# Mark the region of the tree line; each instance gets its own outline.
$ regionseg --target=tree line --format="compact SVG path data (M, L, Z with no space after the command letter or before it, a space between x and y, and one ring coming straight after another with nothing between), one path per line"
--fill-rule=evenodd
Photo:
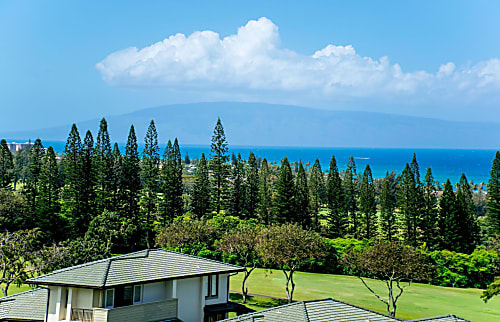
M185 218L202 221L223 215L233 216L269 227L291 224L327 238L352 238L358 240L384 240L437 251L444 250L471 253L478 245L491 243L500 233L500 153L496 153L487 190L475 190L463 173L456 187L448 179L442 188L435 182L430 167L422 179L415 153L400 175L389 173L382 179L374 179L369 164L361 173L356 167L354 158L350 158L346 169L340 170L333 155L328 170L324 172L317 158L312 166L300 162L290 163L286 155L278 166L251 153L246 161L239 154L230 156L222 122L218 118L212 137L210 154L191 160L187 155L182 160L178 139L169 140L164 151L160 151L155 123L151 120L144 139L144 149L139 151L135 129L131 126L123 155L116 143L111 143L106 120L102 118L96 138L88 130L82 138L75 123L71 128L62 155L57 155L52 147L45 148L39 138L31 146L12 155L4 139L0 144L0 230L9 232L37 229L42 243L48 246L55 243L65 246L74 257L68 264L80 262L108 254L166 245L159 242L162 232ZM194 165L194 176L187 171L187 163Z
M39 227L46 235L48 241L59 241L69 238L83 237L97 229L103 222L110 221L117 223L114 243L121 250L154 246L155 231L185 213L199 219L222 212L246 219L254 218L263 224L282 223L296 223L307 229L312 229L328 237L350 237L358 239L382 238L388 241L400 240L411 246L425 245L431 249L445 249L469 253L478 245L500 233L500 155L496 153L487 192L474 190L463 173L455 188L448 179L442 189L435 181L430 167L422 179L416 156L404 168L401 174L389 173L383 179L374 179L369 165L359 174L354 160L351 156L345 170L339 170L334 155L325 174L318 159L309 168L299 161L291 165L286 155L278 166L250 154L246 161L240 155L229 157L227 141L220 118L216 124L212 138L210 155L195 159L195 175L191 178L185 171L178 140L169 140L164 151L160 151L155 123L151 121L144 139L145 145L143 151L139 152L135 130L131 125L123 156L117 143L111 143L106 120L102 119L96 139L89 130L82 139L76 125L72 126L62 155L58 158L52 147L45 149L41 140L37 139L33 145L13 155L3 139L0 145L0 185L4 199L8 199L22 210L15 214L4 212L0 217L0 229L10 231ZM486 216L482 212L480 203L486 200Z

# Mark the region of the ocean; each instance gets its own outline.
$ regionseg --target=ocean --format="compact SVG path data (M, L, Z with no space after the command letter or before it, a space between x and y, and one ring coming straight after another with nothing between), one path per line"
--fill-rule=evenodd
M406 163L410 163L415 151L420 168L420 173L423 179L427 168L431 167L435 179L443 183L448 178L454 183L458 181L462 173L466 174L467 178L475 183L488 182L491 165L496 150L439 149L401 149L379 148L347 148L313 147L274 147L252 146L229 146L229 153L241 154L244 159L248 158L249 153L253 151L257 157L265 158L270 162L279 162L286 155L291 162L300 161L312 165L317 157L323 170L327 170L332 154L335 155L340 170L345 168L350 156L354 157L358 173L362 173L368 163L371 167L373 176L377 178L384 177L387 171L401 173ZM187 152L190 158L200 158L202 151L208 157L210 150L209 145L181 145L182 158ZM64 151L64 141L46 141L44 147L52 145L56 152L60 153ZM120 148L124 153L124 144L120 144ZM163 144L160 151L162 155L165 145ZM139 144L140 152L144 146Z

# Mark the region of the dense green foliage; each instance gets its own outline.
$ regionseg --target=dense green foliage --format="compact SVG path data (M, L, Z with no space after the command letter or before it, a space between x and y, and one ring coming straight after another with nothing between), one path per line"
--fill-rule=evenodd
M455 189L449 180L442 186L435 181L429 167L422 182L416 155L400 174L388 173L385 178L373 178L369 165L359 176L352 156L344 171L339 171L336 160L332 155L329 169L323 173L318 159L314 163L290 162L285 156L280 164L270 163L251 152L247 161L237 154L230 160L225 132L220 119L216 123L212 138L210 161L203 154L198 158L182 159L178 139L169 140L161 159L155 123L151 120L144 141L144 149L139 152L135 129L131 125L124 154L111 142L107 122L102 119L96 141L88 130L83 141L75 124L71 128L63 154L57 155L51 147L45 148L41 139L12 155L5 140L0 141L0 230L9 232L40 229L40 244L48 247L55 244L69 254L86 247L92 249L84 257L60 263L73 263L110 254L152 247L156 242L163 246L213 258L237 261L215 244L241 223L270 227L277 224L291 224L321 236L327 247L325 260L311 259L298 265L300 269L322 272L350 273L339 261L343 253L350 247L365 247L381 239L391 242L401 242L424 251L438 268L431 282L442 285L486 287L498 274L498 262L488 257L493 245L498 238L498 213L500 201L500 155L495 155L487 194L479 187L468 182L464 174ZM456 258L445 252L456 254L465 264L458 264ZM192 228L180 236L183 225ZM212 225L216 228L207 232L203 230Z

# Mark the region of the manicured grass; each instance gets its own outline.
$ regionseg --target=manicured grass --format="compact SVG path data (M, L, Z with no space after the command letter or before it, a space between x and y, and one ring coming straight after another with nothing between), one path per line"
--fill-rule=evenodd
M414 319L442 315L451 313L478 322L485 321L500 321L500 298L494 298L485 304L479 297L483 290L477 289L464 289L443 287L414 283L405 290L398 302L397 317L407 319ZM386 314L385 305L377 299L364 287L358 278L350 276L296 272L294 276L296 287L293 300L306 300L332 298ZM253 272L248 281L249 293L253 293L281 297L286 297L284 286L285 280L282 271L258 269ZM382 296L387 294L385 283L374 280L368 280L369 285ZM230 289L236 291L241 289L242 273L232 277ZM252 309L264 309L257 305L253 305Z
M8 295L11 295L26 291L32 289L33 289L33 287L29 285L25 284L22 284L19 288L17 285L13 284L11 286L10 284L8 291ZM0 297L3 297L4 295L1 291L0 293Z

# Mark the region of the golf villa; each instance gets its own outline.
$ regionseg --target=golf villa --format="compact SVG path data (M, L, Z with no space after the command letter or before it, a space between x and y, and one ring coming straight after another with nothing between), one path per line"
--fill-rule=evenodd
M241 272L245 268L212 260L161 249L150 249L75 266L55 271L51 273L29 279L26 283L39 286L32 290L8 296L0 299L0 321L43 321L47 322L66 321L103 322L182 321L186 322L239 321L302 321L306 322L335 321L402 321L386 315L331 299L296 302L261 311L254 312L242 305L229 301L229 283L231 275ZM450 315L414 321L436 321L447 322L468 320ZM234 312L237 316L229 319L229 312Z

